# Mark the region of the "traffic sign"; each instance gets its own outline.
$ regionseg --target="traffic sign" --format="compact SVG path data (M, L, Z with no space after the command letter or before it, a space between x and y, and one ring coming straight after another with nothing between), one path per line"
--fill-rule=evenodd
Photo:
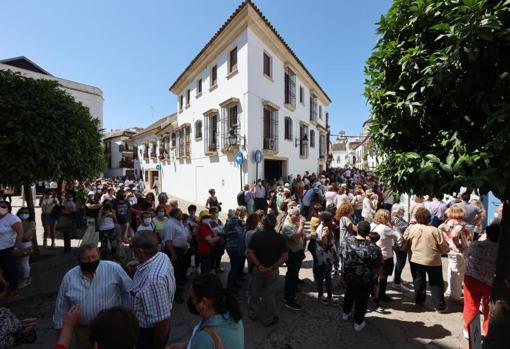
M156 167L156 171L161 171L161 164L157 164Z
M263 159L263 155L261 151L260 150L256 150L255 153L255 161L257 164L262 162Z
M241 153L240 151L235 154L235 162L237 165L241 165L244 159L243 156L242 151Z

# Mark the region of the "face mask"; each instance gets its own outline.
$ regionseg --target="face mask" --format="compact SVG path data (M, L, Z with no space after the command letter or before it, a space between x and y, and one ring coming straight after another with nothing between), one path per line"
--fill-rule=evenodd
M215 213L214 215L215 219L218 219L219 217L219 213Z
M159 211L158 213L157 211L157 216L161 218L165 216L165 212L163 211Z
M8 213L8 209L6 208L0 208L0 215L6 215Z
M27 220L29 218L29 214L27 213L23 213L25 214L20 214L20 218L23 220Z
M208 219L204 219L201 221L205 224L209 225L210 221L210 219L206 218Z
M137 199L134 197L130 197L129 200L130 205L133 206L137 204Z
M147 226L151 224L151 218L144 218L144 224Z
M96 187L97 190L102 190L103 188L103 186L101 185L99 185L97 186Z
M187 301L187 303L188 309L190 313L195 315L199 315L199 313L196 308L196 307L191 298L190 296Z
M80 262L80 267L83 273L94 273L96 270L99 264L100 260L95 260L97 261L83 263L85 262Z

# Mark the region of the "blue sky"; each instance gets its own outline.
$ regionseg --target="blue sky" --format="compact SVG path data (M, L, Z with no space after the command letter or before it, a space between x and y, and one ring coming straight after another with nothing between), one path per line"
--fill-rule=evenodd
M25 55L55 76L93 85L101 88L104 95L104 128L108 130L136 126L144 127L157 118L176 111L176 99L168 90L169 86L239 4L242 0L188 0L184 1L166 0L141 1L129 0L44 0L1 0L0 5L0 59ZM364 64L376 42L375 24L391 5L391 0L254 0L257 5L315 77L333 101L329 108L333 134L344 128L348 134L357 134L368 116L366 101L363 96Z

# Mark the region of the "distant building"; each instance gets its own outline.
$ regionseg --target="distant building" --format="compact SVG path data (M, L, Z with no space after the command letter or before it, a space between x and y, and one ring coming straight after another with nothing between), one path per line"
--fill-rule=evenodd
M102 128L103 120L103 104L104 100L102 90L96 87L56 77L52 75L42 68L24 56L17 57L8 59L0 60L0 70L9 70L20 73L24 76L35 79L45 79L57 81L61 88L73 97L77 102L81 102L85 107L89 108L90 114L100 121L100 128Z
M142 128L131 128L133 129L117 130L113 131L104 135L103 142L105 157L107 168L104 175L109 178L126 176L130 179L138 178L140 174L139 172L135 171L134 162L137 158L138 152L132 138Z
M161 181L166 178L165 174L162 170L161 163L173 161L175 162L177 157L177 117L175 113L161 118L132 136L132 140L136 146L137 151L136 158L134 162L135 173L139 174L139 178L143 178L146 188L150 190L157 179L160 184L159 190L161 190ZM163 139L169 141L164 143Z
M234 12L170 87L177 98L177 111L176 121L160 120L135 136L139 148L143 147L144 156L140 163L148 189L156 178L160 178L161 190L189 201L205 203L210 188L215 188L218 196L226 208L236 206L236 195L242 184L253 183L257 178L278 179L285 176L325 170L328 150L326 112L331 100L301 61L257 7L250 1L244 1ZM257 167L254 155L259 150L264 157ZM244 159L241 168L234 161L239 151Z

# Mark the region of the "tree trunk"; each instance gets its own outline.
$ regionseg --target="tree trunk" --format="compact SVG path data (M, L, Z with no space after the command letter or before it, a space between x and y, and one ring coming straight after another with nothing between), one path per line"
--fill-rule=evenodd
M505 192L503 214L500 231L496 275L493 285L490 304L489 324L489 328L487 336L483 344L483 349L510 348L510 188Z
M32 194L31 183L29 182L24 182L23 185L24 190L23 190L28 210L29 210L30 218L32 220L35 222L35 210L34 199ZM33 234L32 239L32 246L34 254L39 254L39 249L37 239L37 234Z

